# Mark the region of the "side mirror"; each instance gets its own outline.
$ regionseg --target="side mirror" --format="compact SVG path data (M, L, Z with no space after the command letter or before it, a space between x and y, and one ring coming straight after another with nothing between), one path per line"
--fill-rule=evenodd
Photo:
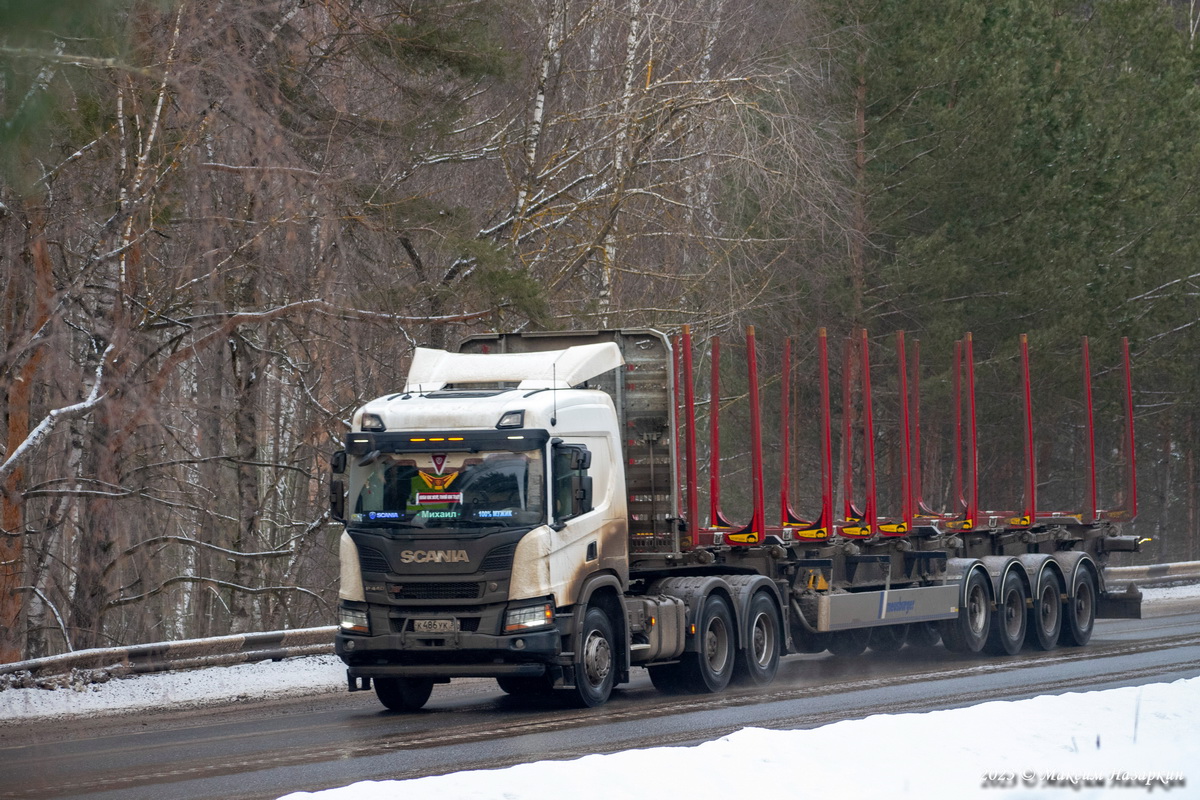
M330 462L331 472L335 474L344 474L347 461L347 455L345 450L340 450L333 453Z
M344 482L339 479L333 479L330 483L330 509L331 515L335 521L345 523L345 510L346 506L345 487Z
M591 464L591 451L582 446L571 446L569 450L570 456L570 469L573 471L585 471L589 469Z

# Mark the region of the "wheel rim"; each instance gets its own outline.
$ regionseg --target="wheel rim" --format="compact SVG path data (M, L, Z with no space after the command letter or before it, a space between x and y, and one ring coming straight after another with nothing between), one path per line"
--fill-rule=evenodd
M1084 580L1077 587L1073 605L1076 627L1084 631L1090 626L1092 617L1092 599L1090 582Z
M1013 590L1007 596L1004 611L1004 625L1007 636L1011 640L1015 640L1021 637L1024 612L1024 606L1020 592Z
M774 625L770 615L764 612L759 614L755 619L752 631L751 651L755 662L759 667L765 668L770 666L775 654L775 646Z
M977 584L972 588L968 601L968 614L967 619L969 627L973 634L978 636L984 634L987 622L987 614L986 593L981 585Z
M729 633L722 619L715 617L711 621L705 633L705 656L709 669L715 674L723 673L729 657Z
M610 644L605 636L600 631L594 630L589 633L584 650L584 671L589 684L594 687L599 687L605 682L612 668L612 652Z
M1060 602L1058 588L1051 583L1043 587L1039 603L1039 618L1042 631L1048 634L1055 632L1058 622Z

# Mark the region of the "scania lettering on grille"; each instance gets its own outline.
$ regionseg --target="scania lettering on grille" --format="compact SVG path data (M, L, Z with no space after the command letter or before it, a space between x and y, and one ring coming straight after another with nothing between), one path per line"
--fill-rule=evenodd
M400 553L400 563L459 563L470 562L466 550L458 550L405 550Z

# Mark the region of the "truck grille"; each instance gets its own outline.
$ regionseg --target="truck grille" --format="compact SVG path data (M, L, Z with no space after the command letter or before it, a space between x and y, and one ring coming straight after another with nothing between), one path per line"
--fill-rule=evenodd
M415 600L472 599L476 599L482 596L482 584L474 582L430 582L432 583L394 584L388 586L392 599Z
M359 546L359 559L362 572L382 573L386 573L390 572L390 567L386 558L382 552L374 548Z

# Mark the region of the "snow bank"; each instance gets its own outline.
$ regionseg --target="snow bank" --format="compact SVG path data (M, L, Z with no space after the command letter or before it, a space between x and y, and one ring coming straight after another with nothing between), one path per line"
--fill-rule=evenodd
M658 748L588 756L573 761L542 761L499 770L473 771L402 781L362 782L332 790L288 794L282 800L540 800L566 790L572 800L679 797L691 800L727 800L742 797L919 797L923 800L1061 798L1083 800L1156 796L1200 798L1200 767L1195 756L1200 739L1200 678L1163 684L999 702L939 712L876 716L799 731L773 731L750 728L699 746Z
M0 692L0 725L22 721L94 715L168 706L179 709L223 704L248 698L293 697L345 690L345 666L336 656L326 655L179 672L143 675L116 679L103 683L56 689L8 689Z

